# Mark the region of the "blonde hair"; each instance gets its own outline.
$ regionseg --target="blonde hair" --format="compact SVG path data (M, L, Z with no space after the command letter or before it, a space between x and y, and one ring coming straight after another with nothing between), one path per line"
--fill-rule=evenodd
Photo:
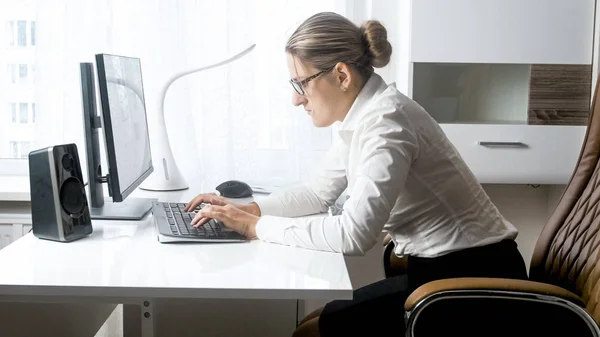
M389 63L392 47L387 38L387 30L379 21L369 20L359 27L346 18L336 13L324 12L313 15L302 23L291 36L286 44L285 51L298 58L302 61L308 63L320 71L332 69L339 62L343 62L350 66L354 66L363 75L367 77L374 71L373 67L381 68Z

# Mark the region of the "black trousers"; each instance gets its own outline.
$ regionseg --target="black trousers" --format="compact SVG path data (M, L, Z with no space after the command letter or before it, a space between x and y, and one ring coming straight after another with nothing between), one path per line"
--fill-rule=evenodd
M404 335L404 303L407 297L417 288L421 285L434 280L458 277L491 277L521 279L527 279L526 266L514 240L505 240L498 243L485 246L466 249L435 258L408 257L406 273L390 277L358 289L354 291L352 300L338 300L328 303L324 308L319 319L319 329L322 337L357 335L369 336Z

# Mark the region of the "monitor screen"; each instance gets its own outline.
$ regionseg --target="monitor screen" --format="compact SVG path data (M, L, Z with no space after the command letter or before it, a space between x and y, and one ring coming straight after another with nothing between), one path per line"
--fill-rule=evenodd
M141 64L138 58L104 54L97 54L96 60L104 130L108 163L109 183L113 201L118 202L122 201L153 172L142 79Z

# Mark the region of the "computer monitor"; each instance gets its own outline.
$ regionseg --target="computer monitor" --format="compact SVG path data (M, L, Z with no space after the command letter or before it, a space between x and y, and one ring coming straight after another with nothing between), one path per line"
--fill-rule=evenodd
M96 106L96 90L93 63L80 63L82 96L86 142L86 155L88 167L88 176L92 219L139 220L150 211L152 199L127 198L153 171L142 78L141 64L138 58L106 54L96 54L96 63L102 115L98 117ZM108 167L108 172L104 177L102 173L98 132L99 127L103 129ZM107 182L109 195L112 199L105 200L102 185Z

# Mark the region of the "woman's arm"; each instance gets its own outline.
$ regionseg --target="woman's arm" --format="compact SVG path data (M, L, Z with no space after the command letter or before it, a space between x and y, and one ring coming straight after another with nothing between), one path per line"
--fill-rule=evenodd
M338 140L328 152L321 166L306 183L301 184L273 193L267 197L255 201L258 210L252 205L246 206L249 210L258 211L258 215L263 216L296 217L327 212L329 206L333 205L337 199L347 187L347 180L344 159L347 154L346 144Z

